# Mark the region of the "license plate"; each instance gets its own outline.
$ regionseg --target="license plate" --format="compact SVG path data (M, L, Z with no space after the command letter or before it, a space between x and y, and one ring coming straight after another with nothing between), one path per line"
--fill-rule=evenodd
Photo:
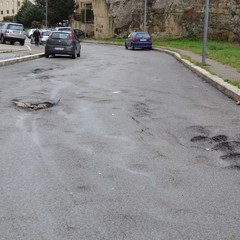
M140 41L146 41L146 39L140 39Z
M64 48L55 48L55 50L64 50Z

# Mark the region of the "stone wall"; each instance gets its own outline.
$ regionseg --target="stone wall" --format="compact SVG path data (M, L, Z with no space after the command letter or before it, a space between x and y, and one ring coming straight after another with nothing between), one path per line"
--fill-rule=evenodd
M147 17L147 27L149 32L153 33L157 36L167 35L180 36L202 36L203 32L204 15L205 7L205 0L148 0ZM94 9L96 29L95 36L99 37L109 35L114 36L125 36L131 31L143 29L144 9L144 0L93 0L95 3L93 9ZM209 13L209 37L214 39L235 41L240 43L240 0L210 0ZM102 30L99 29L102 25Z

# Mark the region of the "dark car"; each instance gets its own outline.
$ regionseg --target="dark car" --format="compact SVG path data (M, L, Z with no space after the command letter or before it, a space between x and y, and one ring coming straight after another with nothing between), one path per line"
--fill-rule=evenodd
M79 29L73 29L78 38L85 37L85 32ZM90 37L89 36L86 32L86 37Z
M53 31L50 35L46 43L45 48L45 57L48 58L51 54L54 58L55 55L70 55L74 60L76 57L80 57L81 47L80 43L75 34L73 31Z
M146 48L148 49L152 49L152 40L150 34L146 32L131 32L128 37L125 41L125 47L126 49L131 48L133 51L136 48L140 48L142 49Z

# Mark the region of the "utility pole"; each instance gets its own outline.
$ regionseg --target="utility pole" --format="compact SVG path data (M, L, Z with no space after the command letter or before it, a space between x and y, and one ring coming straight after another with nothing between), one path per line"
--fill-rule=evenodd
M85 0L84 5L84 15L85 29L84 36L86 39L86 34L87 28L86 23L87 25L86 21L87 23L87 18L86 13L87 15L86 6L86 0Z
M206 65L206 49L207 45L208 29L208 25L209 9L209 0L206 0L205 12L204 25L204 33L203 40L202 55L202 64L205 65Z
M12 15L13 13L13 23L14 21L14 16L15 12L14 7L14 0L12 0L13 8Z
M145 0L144 9L144 30L146 33L146 27L147 23L146 25L147 19L147 0Z
M48 0L46 0L46 29L48 26Z

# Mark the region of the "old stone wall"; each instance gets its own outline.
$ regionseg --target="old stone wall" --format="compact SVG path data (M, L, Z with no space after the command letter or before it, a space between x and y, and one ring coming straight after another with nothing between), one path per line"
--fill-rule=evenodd
M167 35L182 36L202 36L205 11L205 0L148 0L147 15L147 27L149 32L153 33L157 36ZM97 32L101 24L103 27L102 31L104 35L109 34L112 36L116 35L121 36L126 36L130 31L143 29L144 9L144 0L93 0L95 3L94 11L96 17L95 22L97 26ZM209 37L212 38L222 40L227 40L239 42L240 34L240 0L210 0L209 13ZM101 33L97 33L97 37L101 37ZM103 9L107 10L105 13ZM100 23L98 28L99 21Z

